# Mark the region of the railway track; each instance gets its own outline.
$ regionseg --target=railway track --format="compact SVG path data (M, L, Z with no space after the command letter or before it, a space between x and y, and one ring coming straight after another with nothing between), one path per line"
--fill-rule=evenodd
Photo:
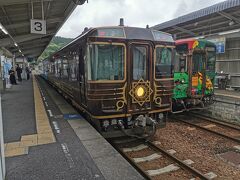
M194 114L190 114L189 116L184 115L180 115L176 117L172 117L172 119L179 121L194 127L200 129L214 134L230 140L235 142L240 143L240 127L238 126L234 126L233 124L224 122L218 122L217 120Z
M208 175L202 173L196 169L192 167L191 166L192 163L195 163L191 160L181 160L174 156L174 152L166 150L162 148L157 144L161 144L158 142L152 142L148 141L138 140L138 145L133 147L129 147L129 146L123 148L121 147L123 144L114 143L114 141L111 141L111 143L124 158L127 159L130 164L137 169L140 174L146 179L152 179L159 175L160 179L162 175L167 173L174 172L180 169L186 172L190 177L191 178L199 178L204 180L211 179ZM143 163L150 163L155 160L161 158L161 161L167 161L168 165L162 168L157 167L152 169L147 170L143 168ZM151 155L135 158L130 157L129 152L134 153L134 152L144 150L142 149L147 149Z
M225 125L234 128L232 129L240 130L240 124L232 122L230 122L223 120L212 117L206 116L208 115L201 114L194 112L190 112L190 115L195 117L199 117L209 121L214 122L216 123Z

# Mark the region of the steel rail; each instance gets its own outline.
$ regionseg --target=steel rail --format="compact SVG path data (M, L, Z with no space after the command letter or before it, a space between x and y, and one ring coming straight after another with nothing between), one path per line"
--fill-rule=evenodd
M193 117L194 116L198 118L201 118L207 121L211 122L224 126L228 127L232 129L240 131L240 127L239 124L230 123L226 121L221 120L217 120L217 119L211 117L207 117L207 116L192 112L190 113Z
M189 172L196 177L198 177L201 179L206 180L210 180L210 178L203 174L199 171L183 162L163 149L157 146L153 143L149 141L140 140L141 143L142 141L142 144L145 144L150 148L156 152L160 153L169 159L173 161L179 165L180 167L181 168ZM129 157L119 148L118 149L118 145L113 142L115 141L110 141L110 142L119 153L135 168L145 179L150 180L153 178L147 174L142 168Z
M180 121L184 123L195 127L206 131L217 135L231 140L235 142L240 143L240 139L226 135L227 134L220 133L216 131L211 130L207 128L201 126L185 120L173 117L172 118L179 121Z
M119 148L117 147L119 146L112 141L109 141L112 146L128 161L143 177L147 180L152 180L152 178L143 170L142 169L138 164L133 161L134 160L130 158Z
M203 174L199 171L192 167L188 165L176 157L172 155L163 149L155 145L154 143L150 142L146 142L148 146L155 150L156 151L157 151L168 157L168 158L172 160L178 164L184 169L188 171L195 176L198 177L203 180L209 180L210 178Z

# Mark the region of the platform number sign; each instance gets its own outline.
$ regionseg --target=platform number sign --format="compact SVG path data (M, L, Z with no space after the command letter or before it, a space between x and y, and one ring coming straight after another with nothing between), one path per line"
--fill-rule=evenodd
M31 24L31 33L40 34L46 34L46 21L44 20L32 19L30 20Z

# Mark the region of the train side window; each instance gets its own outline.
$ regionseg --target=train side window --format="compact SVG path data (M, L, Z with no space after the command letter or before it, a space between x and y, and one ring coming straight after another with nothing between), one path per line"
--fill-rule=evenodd
M51 63L51 70L50 70L53 75L55 72L55 64L53 63Z
M62 76L63 78L67 78L68 76L69 67L68 62L65 58L63 61L62 72Z
M70 54L68 58L68 77L69 81L75 81L77 80L76 73L76 60L77 62L76 57L76 53L77 52L74 51L70 52Z
M55 76L59 78L61 78L62 72L62 64L61 59L57 59L55 63L56 63L56 69Z
M142 79L146 79L146 57L147 51L146 47L134 46L133 49L133 78L134 80L138 80L142 78Z
M124 47L123 45L103 44L91 44L89 47L89 51L90 57L88 61L88 80L92 80L96 81L101 80L123 80L124 78Z
M172 73L172 50L171 48L163 47L157 47L156 50L156 56L155 73L155 78L158 79L165 77L171 77Z

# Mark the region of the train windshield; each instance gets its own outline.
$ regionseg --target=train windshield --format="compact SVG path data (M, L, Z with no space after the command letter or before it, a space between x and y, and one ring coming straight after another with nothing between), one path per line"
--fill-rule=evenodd
M122 45L106 44L91 44L89 47L90 58L88 62L88 80L95 80L93 81L102 80L123 80L124 78L124 46Z
M187 72L187 55L185 54L176 52L175 55L174 70L176 72L180 72L184 73L182 72Z
M193 62L192 71L193 73L202 72L203 68L203 66L205 55L204 53L195 53L194 51L192 60Z
M156 50L156 55L155 72L155 78L158 79L165 77L171 77L172 69L172 50L171 48L163 47L157 47Z
M207 48L207 66L206 70L211 71L215 71L215 67L216 55L215 48Z
M134 46L133 49L133 78L134 80L138 80L142 78L142 79L146 79L146 59L147 51L146 47L138 46Z

